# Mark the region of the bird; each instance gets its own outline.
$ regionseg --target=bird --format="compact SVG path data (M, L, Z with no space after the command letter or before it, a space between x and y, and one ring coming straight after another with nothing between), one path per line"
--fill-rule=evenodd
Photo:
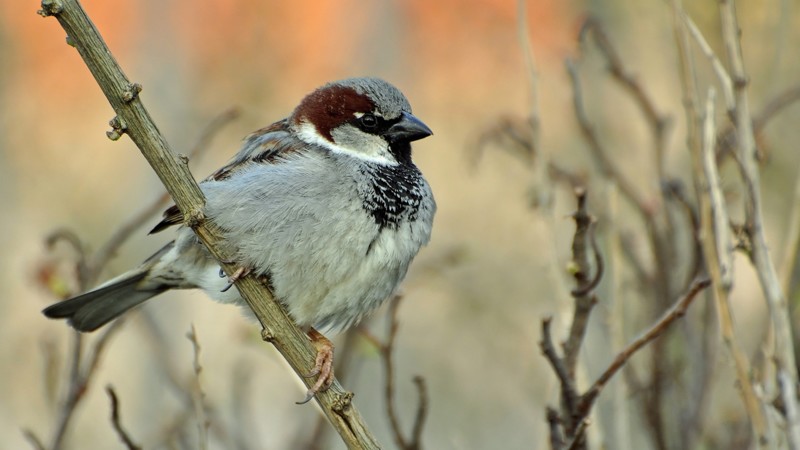
M169 207L150 235L178 225L176 237L140 265L81 295L55 303L42 311L47 318L66 319L74 329L84 332L94 331L147 300L169 290L199 288L218 302L247 306L232 282L248 273L266 280L275 297L318 350L311 375L319 377L307 391L306 402L333 384L333 345L324 333L337 333L355 325L394 294L419 250L429 243L437 206L430 186L412 159L411 143L432 135L432 130L413 114L408 100L398 88L380 78L362 77L329 82L305 96L289 116L246 136L240 150L229 162L198 184L206 199L204 216L222 230L222 250L232 257L238 269L228 278L185 222L177 206Z

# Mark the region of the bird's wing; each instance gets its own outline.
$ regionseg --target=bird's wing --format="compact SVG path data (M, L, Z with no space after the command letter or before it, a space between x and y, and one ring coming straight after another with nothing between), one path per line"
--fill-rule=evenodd
M243 168L251 164L274 164L287 154L297 150L297 145L290 145L294 139L290 133L288 120L284 119L254 132L246 137L239 152L225 165L206 178L204 182L225 180ZM154 234L172 226L183 223L183 215L176 205L172 205L163 214L162 220L148 234Z

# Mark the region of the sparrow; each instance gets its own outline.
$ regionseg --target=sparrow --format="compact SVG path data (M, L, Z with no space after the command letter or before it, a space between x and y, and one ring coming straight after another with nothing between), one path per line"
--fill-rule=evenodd
M66 319L76 330L88 332L100 327L147 300L169 290L199 288L218 302L247 306L232 282L248 273L267 279L272 293L318 350L312 376L318 376L305 401L330 386L333 380L333 345L321 332L339 332L358 323L394 293L421 247L429 243L436 206L431 188L412 160L410 143L432 135L430 128L412 114L411 105L399 89L379 78L351 78L326 84L306 96L288 117L246 136L240 150L230 161L199 184L206 198L205 216L223 231L223 248L240 268L229 280L189 227L184 226L181 212L172 205L150 234L178 225L176 238L135 268L79 296L53 304L42 312L49 318Z

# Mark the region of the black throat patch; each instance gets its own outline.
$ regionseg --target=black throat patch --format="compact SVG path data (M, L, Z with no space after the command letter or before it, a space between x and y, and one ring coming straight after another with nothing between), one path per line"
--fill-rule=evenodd
M415 221L424 192L424 186L421 173L415 165L402 163L392 166L373 164L363 165L361 171L366 177L368 181L362 189L361 195L364 209L370 214L381 229L388 228L396 229L401 220Z

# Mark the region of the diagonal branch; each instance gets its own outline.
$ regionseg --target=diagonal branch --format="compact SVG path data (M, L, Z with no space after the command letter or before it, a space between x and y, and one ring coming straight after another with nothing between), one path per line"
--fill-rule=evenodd
M636 187L619 170L600 141L596 131L589 119L584 106L583 96L575 63L568 59L565 64L571 81L573 93L573 103L576 119L583 135L603 175L615 182L623 195L646 219L651 216L650 209Z
M633 341L616 356L614 360L581 398L578 407L583 417L587 416L595 400L604 387L635 353L662 334L673 322L683 316L691 303L701 291L711 285L708 279L694 281L686 293L647 330Z
M168 194L164 193L125 222L120 225L102 247L89 258L87 279L90 284L94 284L101 271L105 268L106 264L115 254L120 247L133 233L165 207L169 199ZM217 116L205 127L197 141L189 151L188 156L193 161L200 157L209 147L209 142L218 131L225 125L229 123L239 115L238 109L230 108Z
M220 232L214 225L205 219L203 212L205 200L199 187L188 170L186 157L181 158L171 150L139 98L141 87L127 79L97 30L77 0L42 0L42 16L54 16L67 33L69 40L78 51L117 115L112 122L113 131L108 134L111 139L125 133L132 139L159 177L185 218L187 226L191 227L228 275L232 275L236 267L224 261L231 259L219 250ZM236 286L263 326L262 336L274 345L298 375L311 372L315 351L307 337L294 323L272 296L267 287L253 277L249 276L236 281ZM378 448L379 444L369 431L360 415L351 402L352 394L344 391L339 383L335 381L331 388L315 397L322 410L349 448ZM300 377L307 386L313 381Z
M636 76L632 75L625 67L621 58L613 45L600 21L593 17L589 17L582 26L579 35L579 41L583 42L588 34L592 34L598 48L602 52L609 64L608 69L614 80L630 93L642 112L651 130L655 143L656 160L659 179L664 181L666 177L664 167L665 163L666 135L670 121L668 117L659 113L652 99L646 92Z

